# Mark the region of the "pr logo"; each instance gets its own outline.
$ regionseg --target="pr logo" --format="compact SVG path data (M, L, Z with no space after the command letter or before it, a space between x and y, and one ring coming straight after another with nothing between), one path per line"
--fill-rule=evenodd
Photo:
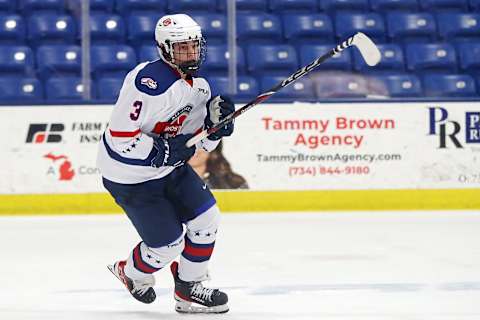
M62 137L60 133L64 131L65 127L63 123L52 123L50 124L30 124L27 135L26 143L58 143L62 141Z

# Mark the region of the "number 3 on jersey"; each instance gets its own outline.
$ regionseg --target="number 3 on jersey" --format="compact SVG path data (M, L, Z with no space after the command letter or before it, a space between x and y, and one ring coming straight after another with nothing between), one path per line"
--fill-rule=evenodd
M135 101L133 105L134 110L130 114L130 116L131 120L135 121L139 118L142 107L142 102L140 101Z

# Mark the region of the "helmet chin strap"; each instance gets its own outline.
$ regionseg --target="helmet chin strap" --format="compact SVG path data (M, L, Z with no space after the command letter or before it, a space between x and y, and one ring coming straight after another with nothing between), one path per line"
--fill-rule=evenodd
M199 67L198 64L198 62L194 61L188 61L177 65L180 70L184 73L188 75L191 75L197 71Z

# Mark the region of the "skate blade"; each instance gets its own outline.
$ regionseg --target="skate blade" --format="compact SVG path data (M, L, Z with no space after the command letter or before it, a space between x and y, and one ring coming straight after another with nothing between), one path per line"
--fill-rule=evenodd
M119 280L123 283L123 282L120 278L115 272L114 270L114 266L112 265L107 265L108 270Z
M191 313L189 314L204 313L206 314L211 313L219 314L221 313L225 313L229 311L229 308L227 304L217 306L209 307L194 304L191 302L189 302L179 299L176 298L176 301L175 310L180 313Z

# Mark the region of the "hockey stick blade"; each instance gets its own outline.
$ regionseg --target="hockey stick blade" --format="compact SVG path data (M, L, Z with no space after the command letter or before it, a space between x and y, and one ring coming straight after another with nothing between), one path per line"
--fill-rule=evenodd
M367 36L363 33L359 32L354 35L353 40L353 45L357 47L366 63L370 66L375 66L380 62L381 58L381 54L379 50L372 40Z

